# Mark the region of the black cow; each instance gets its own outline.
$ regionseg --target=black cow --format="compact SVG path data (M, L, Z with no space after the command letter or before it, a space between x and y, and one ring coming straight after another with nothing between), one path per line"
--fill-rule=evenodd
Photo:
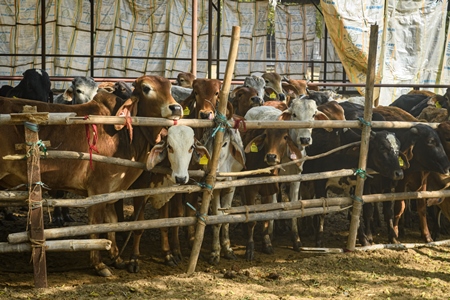
M37 69L27 69L23 74L23 78L18 85L11 89L6 93L6 97L11 97L42 101L43 102L52 102L53 95L51 89L51 84L50 79L48 74L45 70Z

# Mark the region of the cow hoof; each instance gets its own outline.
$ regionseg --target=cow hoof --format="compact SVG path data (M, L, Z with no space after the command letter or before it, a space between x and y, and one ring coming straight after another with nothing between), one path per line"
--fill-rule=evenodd
M167 254L165 257L165 265L172 267L174 267L178 266L179 261L177 261L177 259L171 254Z
M103 263L96 267L96 270L98 275L104 277L111 277L113 274L109 268L105 265Z
M127 266L127 268L128 272L133 273L138 273L140 270L139 264L139 260L135 257L131 257L129 262Z
M114 260L113 266L114 268L119 269L125 269L127 268L127 264L120 258L118 258L115 262Z
M264 244L263 247L262 252L266 254L274 254L274 250L272 245L270 244Z
M431 236L431 234L430 236L429 234L425 236L424 239L425 243L429 243L433 242L433 240Z
M294 251L295 251L299 252L302 245L301 246L301 242L297 241L293 242L293 247Z
M254 259L254 242L251 242L247 244L245 255L246 259L246 261L253 261Z
M214 265L218 265L220 261L220 255L216 254L218 253L212 252L210 257L208 261L210 263L208 264Z
M230 249L224 252L224 258L228 259L229 260L236 260L237 258L232 249Z

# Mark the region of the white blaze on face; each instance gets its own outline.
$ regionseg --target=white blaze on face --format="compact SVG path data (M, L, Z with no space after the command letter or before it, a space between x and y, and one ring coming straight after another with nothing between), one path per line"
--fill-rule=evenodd
M296 121L312 121L315 119L315 115L317 111L317 105L314 100L302 99L294 99L289 109L291 113L291 120ZM312 144L312 138L311 136L312 132L312 128L300 128L296 129L290 129L289 133L291 137L299 147L301 145L306 146Z
M39 69L35 69L35 70L38 74L42 76L43 75L41 70Z
M181 125L171 126L168 130L167 143L167 151L168 158L170 162L172 171L171 179L174 183L178 183L185 184L189 180L189 176L188 171L190 161L192 156L194 143L194 133L193 129L187 126Z
M398 155L399 153L399 148L400 148L397 142L396 138L394 134L391 133L387 135L386 138L391 147L391 148L394 152L394 154Z

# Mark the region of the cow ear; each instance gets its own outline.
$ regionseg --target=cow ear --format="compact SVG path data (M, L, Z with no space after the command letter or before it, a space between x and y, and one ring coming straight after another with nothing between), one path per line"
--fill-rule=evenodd
M316 111L315 116L314 114L314 119L319 121L323 121L330 120L328 116L324 113L320 111ZM324 128L325 130L329 132L333 131L333 128Z
M197 159L197 158L199 159L205 155L208 161L210 160L210 156L209 152L205 146L199 141L196 138L194 144L195 147L194 147L196 154L195 158Z
M233 116L234 112L234 108L232 104L228 100L227 105L226 116L227 120L230 120Z
M244 148L245 153L256 152L260 151L263 147L264 145L264 141L266 137L266 134L261 134L253 139L246 145L245 150ZM254 148L256 145L257 149Z
M194 89L191 94L184 100L180 103L183 109L183 113L184 117L187 117L194 114L194 110L196 102L195 103L196 97L195 99L195 94ZM187 109L188 111L185 110Z
M132 116L136 116L137 114L137 107L138 99L133 97L125 101L124 103L119 109L116 114L116 116L125 117L127 118ZM126 121L125 124L118 125L114 125L115 129L120 130L126 125Z
M151 150L148 155L146 163L146 170L148 171L152 170L155 166L164 160L164 159L167 155L167 150L164 140L160 143L155 145Z
M243 146L234 140L232 136L231 143L232 147L230 149L232 155L236 161L238 161L245 169L245 156ZM237 133L231 133L234 134L239 134Z
M401 165L401 168L404 169L408 169L410 166L409 160L407 156L402 152L400 152L399 155L399 160L401 159L403 161L403 165ZM412 150L411 152L411 159L412 157Z
M288 109L286 110L284 110L280 116L279 115L278 120L282 120L286 121L287 120L291 120L292 116L292 114L290 110Z

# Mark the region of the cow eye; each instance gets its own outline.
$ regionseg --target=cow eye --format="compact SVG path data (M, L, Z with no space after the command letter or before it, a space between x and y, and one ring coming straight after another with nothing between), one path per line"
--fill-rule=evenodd
M223 148L227 146L227 142L225 142L222 147L223 147Z
M80 94L84 93L79 89L78 89L75 91L79 94Z
M174 152L173 147L170 145L167 146L169 152L172 153Z
M292 114L292 115L295 119L297 117L295 113Z
M148 86L144 86L143 89L144 93L146 93L146 94L150 92L151 88Z
M215 94L216 96L219 95L219 92L216 92Z
M284 140L287 140L288 138L288 136L286 134L284 137Z

